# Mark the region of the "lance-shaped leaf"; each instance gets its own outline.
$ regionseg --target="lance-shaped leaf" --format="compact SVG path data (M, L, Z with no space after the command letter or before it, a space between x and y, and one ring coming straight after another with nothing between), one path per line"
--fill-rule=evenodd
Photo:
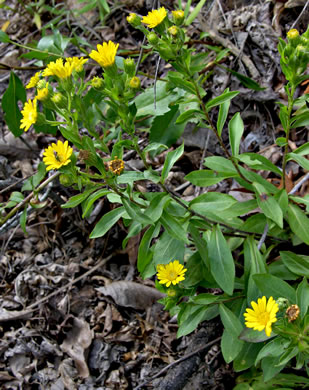
M165 160L161 176L161 180L163 184L165 181L168 175L168 174L175 163L182 155L184 151L184 144L182 144L176 149L170 152L168 152Z
M244 124L239 112L234 115L230 121L228 126L229 130L229 139L233 157L234 156L237 156L239 153L239 149L241 138L243 134L244 130Z
M90 235L90 238L96 238L101 237L115 224L116 224L119 219L126 213L126 211L124 207L119 207L105 214L98 222L93 230Z

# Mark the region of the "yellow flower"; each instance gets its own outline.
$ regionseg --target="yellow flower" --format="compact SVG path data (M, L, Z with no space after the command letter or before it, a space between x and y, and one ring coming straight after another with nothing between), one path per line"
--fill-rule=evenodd
M112 160L108 162L108 166L109 170L115 174L120 175L122 172L124 168L124 161L120 159L119 160L117 156L114 156L116 157Z
M36 87L36 86L40 79L40 73L42 72L36 72L34 76L32 77L31 78L29 82L26 86L27 89L31 88Z
M37 117L38 116L37 111L37 99L35 98L32 102L30 98L27 103L25 103L22 111L21 112L23 116L20 127L22 130L24 127L24 131L28 131L32 124L36 123Z
M142 22L148 26L149 28L153 28L159 25L165 18L167 14L166 9L163 7L162 6L159 10L155 10L148 12L148 15L143 17Z
M58 59L54 62L50 62L47 66L45 70L43 71L43 75L44 77L51 76L56 76L61 79L64 79L70 77L74 69L73 65L69 62L64 63L63 65L63 59L61 58L59 59Z
M46 170L48 171L52 169L58 169L70 163L70 156L72 155L73 151L72 147L68 146L68 141L63 142L59 140L57 143L58 144L52 143L52 145L45 149L43 155L43 160L46 166L47 166Z
M102 45L98 44L97 47L97 51L93 50L90 52L89 57L96 61L101 66L106 68L112 66L115 62L115 58L116 54L119 44L115 44L111 41L107 42L109 43L103 42L103 44Z
M75 69L78 72L82 72L83 70L83 65L89 60L82 57L78 58L78 57L70 57L66 58L66 60L72 67L74 71Z
M279 309L278 305L275 300L271 296L266 303L266 297L264 296L258 299L257 303L253 301L251 303L253 310L249 308L246 309L246 313L244 313L246 327L251 328L255 330L262 331L265 329L265 332L268 337L271 335L272 328L272 323L277 322L276 314Z
M157 275L160 284L166 284L166 287L168 287L172 284L175 285L179 283L181 281L185 279L184 275L186 271L187 271L182 264L180 264L178 260L174 260L176 261L171 262L166 265L160 264L157 267Z
M41 101L47 100L46 99L48 96L48 82L47 82L45 87L37 90L37 94L36 98Z
M297 29L290 29L292 30L288 31L287 36L290 39L294 39L298 37L299 35L299 33Z

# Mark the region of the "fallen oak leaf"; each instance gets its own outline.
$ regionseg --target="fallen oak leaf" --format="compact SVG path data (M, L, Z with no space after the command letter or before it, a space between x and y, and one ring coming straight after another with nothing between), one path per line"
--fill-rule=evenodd
M134 282L128 281L117 281L113 282L105 287L96 288L96 290L106 296L111 296L117 305L127 307L131 307L138 310L145 310L150 307L159 299L163 298L165 295L154 288L142 285Z

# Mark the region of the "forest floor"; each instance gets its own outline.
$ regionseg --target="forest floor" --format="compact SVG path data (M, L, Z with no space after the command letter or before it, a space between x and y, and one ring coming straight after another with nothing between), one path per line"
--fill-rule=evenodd
M90 218L82 219L80 209L62 209L61 205L77 192L56 183L49 189L45 207L34 212L28 218L26 236L15 219L0 232L0 388L5 389L88 390L97 389L207 389L216 390L233 388L237 376L232 367L224 362L220 349L221 324L217 319L202 323L194 333L177 339L177 319L171 317L157 301L161 296L154 287L154 280L141 280L136 269L137 251L141 236L130 239L126 248L122 250L122 241L126 234L126 228L120 222L103 238L90 240L89 235L97 220L111 207L105 199L99 203ZM283 131L278 116L278 101L284 101L284 78L280 71L277 47L279 36L284 38L293 25L303 32L309 19L308 2L299 0L279 1L211 0L206 3L195 22L187 29L198 50L203 50L204 40L199 39L202 32L212 32L207 38L207 44L231 49L224 65L255 80L266 89L259 91L248 90L230 73L220 68L214 68L206 82L207 98L215 97L227 88L241 91L231 107L230 116L239 110L246 125L241 147L243 151L260 152L276 165L283 156L274 141ZM41 38L42 32L38 29L40 21L43 27L52 20L62 35L69 37L77 35L93 45L110 40L120 43L119 50L138 54L143 36L126 23L126 16L132 11L144 16L151 8L151 1L131 0L108 1L111 11L102 21L96 8L78 15L79 3L72 0L62 3L58 1L40 2L54 7L43 7L34 23L30 2L4 1L8 8L0 8L0 26L13 40L26 44ZM28 131L18 140L9 132L1 111L0 154L0 202L6 202L13 191L19 191L25 179L34 173L42 156L41 152L56 137ZM183 180L185 174L200 167L204 156L221 154L218 145L206 129L194 129L188 126L182 137L185 143L185 155L176 165L170 178L170 186L185 197L193 196L196 188ZM9 44L0 43L0 96L7 89L11 70L26 84L34 74L35 62L20 56L27 51ZM292 132L290 147L295 148L308 140L307 132L301 130ZM156 68L156 57L152 55L141 66L141 72L154 76ZM289 166L289 178L291 187L301 174L291 162ZM177 1L167 0L159 2L169 10L175 9ZM75 46L69 44L66 55L82 55ZM163 78L167 68L161 60L158 76ZM133 166L136 156L128 155L124 162L129 166ZM221 184L211 187L213 191L227 192L227 188ZM99 70L97 66L85 70L93 77ZM142 88L150 85L153 81L143 77ZM154 162L157 166L165 161L162 154ZM307 86L302 86L297 93L303 94ZM60 10L60 17L57 21L55 10ZM307 186L300 191L309 191ZM193 0L192 7L199 2Z

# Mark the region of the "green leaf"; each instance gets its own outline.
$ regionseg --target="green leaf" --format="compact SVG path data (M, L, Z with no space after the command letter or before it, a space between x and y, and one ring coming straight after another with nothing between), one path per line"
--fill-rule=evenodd
M214 156L210 157L206 157L204 161L204 165L209 168L220 173L228 174L232 173L233 174L238 174L236 169L231 161L223 157L217 156Z
M105 196L111 192L112 191L110 191L106 189L101 189L97 191L89 196L84 205L83 210L82 219L83 217L84 219L88 212L91 208L95 201Z
M221 349L223 357L226 363L229 363L233 361L240 352L242 349L244 342L240 340L232 334L225 329L223 332L221 340Z
M287 161L293 160L297 162L300 166L306 170L309 170L309 160L302 156L303 155L296 154L291 152L287 154Z
M229 101L239 94L239 92L237 91L230 92L228 91L226 92L225 92L221 95L208 101L206 105L206 107L207 111L214 107L219 105L225 102Z
M135 102L137 110L136 117L142 117L150 115L158 116L170 111L170 103L177 101L184 93L183 91L178 89L170 90L166 89L166 82L162 81L157 81L156 86L156 107L154 104L154 90L153 86L148 88L142 93L135 98Z
M309 256L300 256L295 254L295 253L288 251L281 251L280 254L282 260L285 265L289 270L295 274L309 278Z
M169 111L160 116L156 116L153 121L150 130L150 134L149 138L151 142L154 142L167 145L168 147L175 143L183 133L185 127L185 123L178 124L176 118L179 118L179 114L178 105L172 107Z
M215 192L209 192L201 195L194 199L190 203L190 209L203 215L207 215L208 212L212 212L216 213L219 209L221 213L221 211L229 208L239 203L231 196L223 193Z
M219 304L219 311L222 323L223 323L225 329L236 338L238 338L243 329L243 326L241 322L237 316L229 309L223 304Z
M198 4L195 7L191 13L187 18L185 22L185 25L188 26L193 22L199 13L203 6L206 2L206 0L200 0Z
M61 208L71 208L75 207L80 204L92 193L98 188L94 187L87 190L86 190L82 193L74 196L69 199L65 204L61 205Z
M2 101L2 108L4 112L4 118L10 130L14 135L15 137L19 137L25 131L20 128L20 122L22 118L22 115L19 110L18 105L18 100L25 104L26 98L26 92L22 82L12 71L10 75L9 85L3 96Z
M228 126L229 130L229 139L233 157L234 156L238 156L239 154L239 149L240 143L244 130L244 124L239 112L232 117L232 118L229 122Z
M155 266L159 264L167 264L172 261L177 260L181 261L184 257L185 243L175 238L170 236L166 230L161 236L159 240L155 244L153 249L154 253L153 261Z
M208 244L208 252L210 264L210 270L212 275L222 290L226 292L227 294L232 295L234 287L235 271L235 266L233 258L231 252L227 243L220 229L219 224L212 230Z
M295 235L308 245L309 245L309 220L308 218L302 210L297 206L291 203L290 203L288 207L288 222L290 226L291 229Z
M24 233L27 234L26 228L27 214L27 206L25 206L23 211L20 216L20 225Z
M306 142L306 143L302 145L295 150L294 149L293 154L304 155L308 155L309 153L309 142Z
M90 236L91 239L101 237L106 234L108 230L112 228L112 226L116 224L119 219L124 215L126 211L124 207L119 207L107 213L100 219L91 233Z
M160 218L161 223L171 236L184 242L189 245L189 241L187 237L187 233L183 226L179 223L177 219L164 210Z
M292 118L292 121L291 128L295 128L304 126L308 126L309 124L309 111L307 111L303 113L298 115L297 116Z
M280 176L282 176L282 173L278 167L271 163L268 159L263 156L256 153L244 153L236 157L238 158L238 159L247 165L251 168L258 170L268 170L279 175Z
M209 260L207 247L205 239L200 236L200 233L198 229L191 223L190 222L188 229L192 237L198 251L208 272L209 272L210 268L210 264Z
M149 205L145 211L145 215L155 222L161 217L163 210L163 209L166 204L170 199L166 193L157 193L151 200Z
M222 133L223 127L227 118L228 113L230 105L230 100L228 100L220 104L219 112L218 116L217 125L217 131L220 137ZM223 92L229 92L229 89L227 89Z
M134 181L138 181L143 180L145 179L144 174L143 172L133 171L124 171L121 175L117 177L117 183L120 184L126 184L128 183L133 184Z
M10 42L10 38L9 37L4 31L0 30L0 42L4 43L8 43Z
M168 152L165 160L161 176L161 182L164 183L171 169L175 163L182 155L184 151L184 144L182 144L176 149L172 151Z
M178 124L182 124L190 121L190 119L197 119L195 118L199 115L197 114L203 114L200 110L196 109L190 109L186 111L179 115L175 123Z
M195 330L199 323L203 322L204 321L209 320L217 316L218 314L218 309L217 305L215 305L210 307L204 306L197 306L196 310L182 323L180 325L177 332L177 337L185 336Z
M143 279L150 277L154 275L156 271L155 266L150 267L153 257L153 253L150 249L151 242L153 238L154 238L158 235L160 228L160 223L149 227L147 231L145 232L139 245L138 252L137 267Z
M200 294L197 294L199 295L190 298L190 302L200 305L208 305L217 301L220 297L209 293L204 293Z
M260 343L268 340L274 335L273 332L269 338L264 331L259 331L249 328L244 328L240 334L239 337L239 339L250 343Z
M152 225L153 223L153 221L146 215L142 212L140 207L132 202L128 201L128 200L123 198L122 201L124 208L125 206L126 211L131 218L141 223L142 224L148 225Z
M248 77L229 68L225 67L223 68L232 74L239 79L239 80L245 87L256 91L261 91L266 89L262 87L257 83L257 82L252 79Z
M187 180L193 184L197 186L203 187L207 187L218 183L227 178L233 177L237 177L238 175L237 173L223 174L221 173L219 174L211 170L196 170L198 171L193 171L186 175L184 179Z
M269 381L270 380L278 374L284 367L284 365L278 365L279 361L279 357L267 357L262 360L261 365L263 372L263 378L265 382ZM283 390L285 389L280 388Z
M259 352L263 346L262 343L245 343L242 349L238 355L235 359L233 363L233 367L236 372L242 371L247 369L254 365L254 363Z
M268 274L257 274L253 276L254 281L263 294L268 298L271 296L276 300L280 297L284 297L288 299L292 305L296 303L296 294L294 289L286 282L272 275Z
M307 313L309 304L309 285L307 279L304 277L302 281L298 286L296 292L296 299L297 297L296 304L299 306L300 310L300 318L303 319Z
M270 195L268 195L264 192L265 188L261 185L258 183L252 182L254 183L252 183L256 191L256 198L259 206L265 215L267 217L272 220L282 229L283 227L283 213L278 203L274 197Z
M277 357L281 355L285 350L289 344L290 340L283 339L282 337L278 336L277 337L266 344L260 351L256 359L255 364L257 366L258 362L266 357Z
M170 81L172 83L177 87L182 89L190 93L195 95L196 93L196 91L193 83L185 80L183 77L183 75L177 72L169 72L168 74L168 78Z

